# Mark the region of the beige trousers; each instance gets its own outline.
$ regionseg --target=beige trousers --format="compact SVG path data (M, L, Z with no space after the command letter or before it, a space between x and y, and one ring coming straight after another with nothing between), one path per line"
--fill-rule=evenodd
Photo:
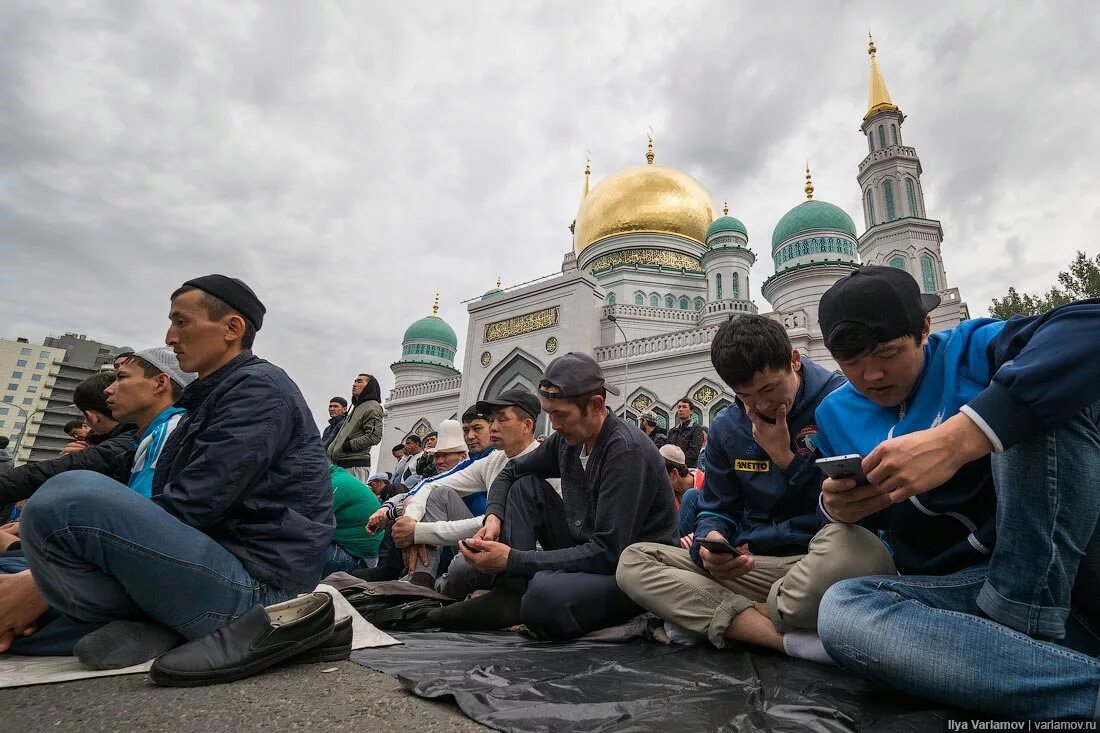
M718 580L694 563L687 550L657 543L640 543L628 547L620 557L616 577L619 588L640 605L661 618L706 636L718 648L728 644L724 634L734 617L757 602L767 602L770 617L778 633L799 629L816 629L819 603L826 590L840 580L871 575L888 575L897 573L892 559L877 535L857 525L831 522L821 529L810 542L807 554L783 557L755 556L756 564L752 571L734 580Z

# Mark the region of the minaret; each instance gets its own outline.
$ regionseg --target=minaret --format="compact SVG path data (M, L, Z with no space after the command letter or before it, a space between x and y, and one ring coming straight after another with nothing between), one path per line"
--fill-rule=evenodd
M403 337L401 358L390 366L395 376L395 388L456 375L458 371L454 367L454 359L457 348L457 338L453 330L439 315L440 307L439 294L436 292L430 315L415 322L406 329Z
M749 273L756 259L755 253L749 248L747 230L743 223L730 215L728 202L723 205L723 215L712 223L706 233L707 252L703 254L701 261L705 269L707 281L707 302L700 316L700 324L705 326L724 321L734 315L745 313L757 313L757 306L752 302L749 287Z
M940 222L927 217L921 180L922 166L915 149L903 145L902 128L905 116L891 98L877 62L877 49L869 33L870 78L868 106L861 128L868 141L869 153L859 166L857 179L861 188L866 230L859 240L860 259L864 264L887 265L907 270L917 281L925 292L938 292L948 289L940 248L943 236Z

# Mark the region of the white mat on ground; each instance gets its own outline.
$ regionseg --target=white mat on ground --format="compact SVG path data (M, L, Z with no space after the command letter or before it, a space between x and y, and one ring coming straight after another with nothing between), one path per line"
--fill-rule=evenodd
M14 687L61 682L90 678L141 673L151 668L152 661L122 669L98 671L85 668L76 658L71 656L37 657L0 654L0 688ZM390 646L400 643L365 620L340 593L331 587L321 584L317 590L329 593L334 599L336 618L351 615L353 622L353 649Z

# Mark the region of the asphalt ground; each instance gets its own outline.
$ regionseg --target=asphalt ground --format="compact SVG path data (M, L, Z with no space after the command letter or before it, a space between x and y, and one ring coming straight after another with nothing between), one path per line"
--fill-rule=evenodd
M215 733L266 729L328 731L415 731L419 733L486 731L490 730L464 716L450 698L445 701L424 700L406 692L397 680L348 661L283 667L234 683L194 688L156 688L145 674L121 676L0 690L0 731L78 731L88 733L103 731L138 731L182 733Z

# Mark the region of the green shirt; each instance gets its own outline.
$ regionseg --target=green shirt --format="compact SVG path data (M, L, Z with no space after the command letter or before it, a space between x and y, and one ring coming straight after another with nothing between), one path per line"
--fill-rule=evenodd
M336 524L334 535L334 542L352 555L358 557L377 557L383 533L379 532L373 535L367 533L366 524L372 514L380 508L380 502L372 490L346 470L335 465L330 465L330 473L333 489L333 499Z

